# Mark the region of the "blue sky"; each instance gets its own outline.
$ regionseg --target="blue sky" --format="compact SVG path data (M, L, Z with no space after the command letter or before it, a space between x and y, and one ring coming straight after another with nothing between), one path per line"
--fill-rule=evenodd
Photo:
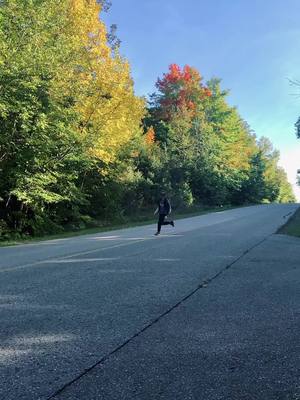
M300 0L155 0L113 0L113 4L108 14L102 15L107 24L116 23L118 27L118 35L122 42L121 53L130 61L137 94L146 95L153 92L155 80L174 62L182 66L188 64L197 68L206 80L214 76L221 78L223 88L230 89L229 102L237 107L241 115L250 125L259 136L267 136L281 153L281 163L288 173L291 182L295 183L296 169L300 167L300 140L295 139L294 124L300 114L300 87L294 87L289 84L289 79L300 79ZM300 201L300 190L296 190Z

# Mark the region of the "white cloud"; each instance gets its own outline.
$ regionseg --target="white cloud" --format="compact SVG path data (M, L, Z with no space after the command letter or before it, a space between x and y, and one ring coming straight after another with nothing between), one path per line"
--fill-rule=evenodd
M286 150L281 150L281 155L279 163L279 165L283 167L285 170L287 174L289 182L292 184L294 192L298 201L300 202L300 188L297 184L297 170L300 169L300 146L296 146L298 147L292 149Z

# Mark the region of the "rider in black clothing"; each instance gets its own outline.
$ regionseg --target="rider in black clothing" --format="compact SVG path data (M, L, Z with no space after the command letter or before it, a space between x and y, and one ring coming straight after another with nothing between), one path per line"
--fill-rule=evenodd
M158 206L154 213L154 215L158 213L159 214L159 218L158 222L157 231L154 235L159 235L161 230L161 226L164 225L172 225L174 228L174 221L165 221L165 219L171 212L171 207L170 202L167 197L165 193L163 193L159 201L158 202Z

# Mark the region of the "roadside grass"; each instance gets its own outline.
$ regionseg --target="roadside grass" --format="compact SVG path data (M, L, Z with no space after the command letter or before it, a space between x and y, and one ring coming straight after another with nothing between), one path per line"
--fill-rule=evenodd
M298 209L288 220L277 232L279 234L284 234L292 236L300 237L300 208L298 208Z
M55 239L61 239L79 236L110 231L145 225L157 224L157 218L153 216L153 212L148 210L140 213L139 215L129 216L120 221L103 222L103 221L95 222L93 227L86 228L61 232L56 234L46 235L15 240L0 241L0 247L17 245L22 244L26 244ZM209 207L198 206L194 206L188 209L178 210L172 212L172 216L175 220L207 214L215 212L219 212L241 207L235 206Z

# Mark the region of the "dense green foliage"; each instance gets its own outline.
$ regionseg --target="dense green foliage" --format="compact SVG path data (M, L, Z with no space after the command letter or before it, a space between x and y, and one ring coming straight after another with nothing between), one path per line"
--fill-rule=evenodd
M128 62L118 54L119 41L115 36L115 26L108 34L98 12L109 5L107 1L69 0L62 2L58 0L5 0L0 3L0 226L1 238L35 235L83 227L97 220L121 219L124 215L137 212L152 205L161 189L167 190L175 206L189 206L194 203L213 205L295 201L285 173L277 164L279 156L267 139L257 140L236 109L229 106L219 81L214 79L204 84L198 72L187 65L182 71L175 63L157 84L157 92L153 94L146 110L144 100L134 95Z
M256 139L255 135L241 118L235 108L229 106L226 100L227 93L221 89L219 80L213 78L204 85L198 72L187 66L182 70L176 65L171 65L169 70L157 84L158 91L152 97L149 110L149 115L146 119L146 126L153 126L165 165L166 180L159 183L165 184L179 204L190 204L194 202L205 204L237 204L271 202L285 202L294 201L294 195L285 173L278 165L279 155L267 138ZM155 177L154 182L159 181L159 177Z

